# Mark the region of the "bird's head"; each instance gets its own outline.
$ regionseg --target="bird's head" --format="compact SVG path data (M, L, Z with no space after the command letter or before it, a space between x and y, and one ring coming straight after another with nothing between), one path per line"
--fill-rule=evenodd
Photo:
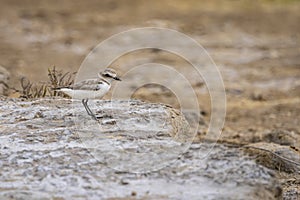
M110 81L115 80L121 81L121 80L118 76L115 70L111 68L106 68L104 71L99 73L99 76L102 77L107 80L112 80Z

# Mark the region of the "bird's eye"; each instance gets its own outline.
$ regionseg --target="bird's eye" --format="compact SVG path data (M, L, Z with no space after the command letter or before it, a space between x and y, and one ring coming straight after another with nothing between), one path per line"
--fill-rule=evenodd
M110 77L110 75L108 74L104 74L105 77Z

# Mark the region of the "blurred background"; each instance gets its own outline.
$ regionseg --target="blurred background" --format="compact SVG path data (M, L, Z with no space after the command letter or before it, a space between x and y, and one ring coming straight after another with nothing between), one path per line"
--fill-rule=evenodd
M209 1L189 0L172 0L157 1L136 0L122 1L104 0L100 1L94 0L83 1L79 0L39 0L0 0L0 65L7 69L10 74L9 87L20 88L20 78L24 76L34 82L45 81L48 75L47 68L54 66L66 72L72 72L77 71L87 54L99 43L114 34L133 28L149 26L171 28L187 34L204 46L216 63L220 70L224 80L227 96L227 117L223 137L243 141L256 140L254 136L262 131L276 129L292 131L299 134L300 94L300 1L292 0L214 0ZM133 53L115 62L119 65L138 59L145 58L147 62L176 63L177 68L187 66L181 61L160 51L144 51ZM146 100L164 102L179 107L173 93L164 88L156 88L147 91L141 90L134 95ZM191 79L193 87L199 91L198 96L203 115L208 121L210 112L210 102L209 95L202 80ZM9 92L10 97L16 95Z

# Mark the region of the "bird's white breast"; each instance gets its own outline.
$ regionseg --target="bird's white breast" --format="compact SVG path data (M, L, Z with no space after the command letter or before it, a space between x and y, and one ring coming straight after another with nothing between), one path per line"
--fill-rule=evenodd
M71 97L75 99L87 99L85 98L92 99L101 98L109 91L110 87L110 85L104 84L98 84L97 87L98 87L97 90L86 90L79 89L75 90L68 88L63 88L59 90L63 92L66 94Z

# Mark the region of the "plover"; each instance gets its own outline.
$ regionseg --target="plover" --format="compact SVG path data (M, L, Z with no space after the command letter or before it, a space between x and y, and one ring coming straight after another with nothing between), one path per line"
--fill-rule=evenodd
M70 86L65 87L61 87L55 88L55 90L60 91L71 97L75 99L82 99L82 103L84 106L86 110L88 115L92 117L93 119L98 120L87 104L89 99L93 99L102 98L109 90L111 86L112 81L114 80L121 81L121 80L118 76L115 70L110 68L106 68L103 72L98 73L99 78L88 79L81 81Z

